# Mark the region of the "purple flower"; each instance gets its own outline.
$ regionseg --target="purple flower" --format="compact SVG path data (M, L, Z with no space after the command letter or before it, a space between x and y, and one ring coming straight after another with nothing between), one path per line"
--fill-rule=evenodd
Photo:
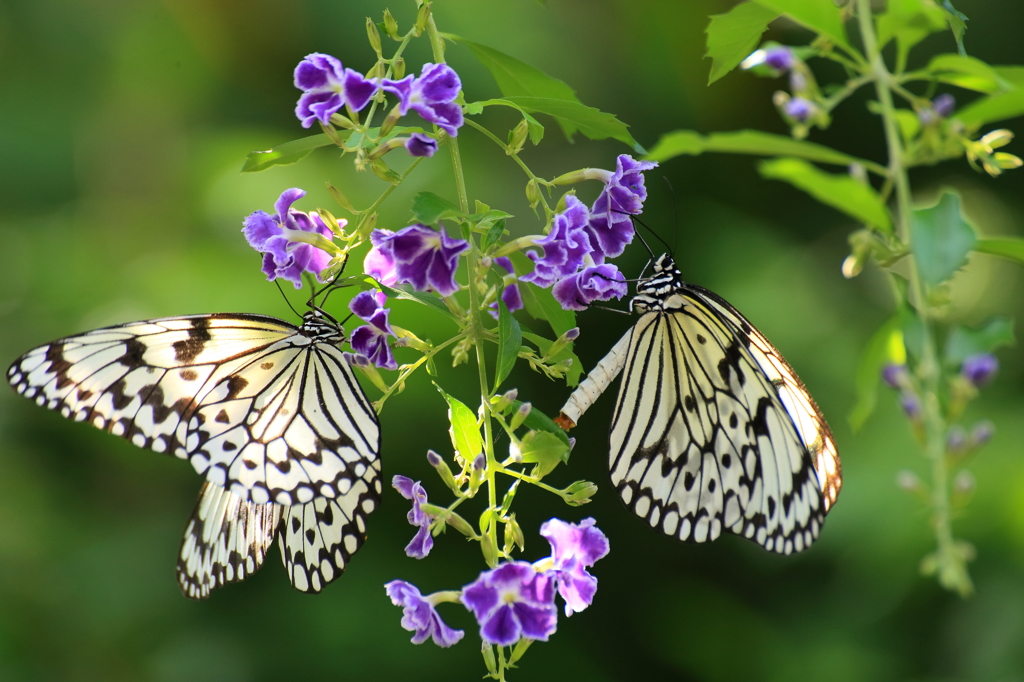
M477 580L463 589L461 600L472 611L481 627L481 638L486 642L503 646L514 644L523 636L533 640L546 641L556 628L557 612L554 602L554 584L552 576L545 573L538 573L529 563L518 561L505 563L492 570L483 572Z
M782 72L788 71L792 66L795 60L792 50L788 47L784 46L776 46L765 51L764 62L769 66L777 71Z
M966 358L961 367L961 375L968 381L976 387L980 387L985 385L991 381L997 373L999 365L997 358L993 355L986 353L973 355Z
M405 142L405 146L410 155L416 157L432 157L437 150L438 144L436 140L422 133L413 133Z
M565 611L567 616L583 610L592 603L597 587L597 579L585 570L609 553L609 544L606 535L595 526L594 518L588 518L577 524L571 524L558 519L550 519L541 526L540 534L548 540L552 548L553 567L558 583L558 591L566 602Z
M972 447L980 447L989 441L994 434L994 425L988 420L977 423L972 429L970 438Z
M624 154L618 157L615 172L604 171L605 188L592 206L587 230L593 251L592 256L596 263L601 264L607 259L617 257L632 240L634 229L629 216L639 214L647 197L643 172L657 167L657 162L639 162Z
M398 277L395 267L394 258L375 247L372 247L364 259L363 267L366 274L369 275L385 286L393 286L397 281Z
M352 69L344 69L340 61L329 55L318 53L309 54L299 63L294 72L294 86L303 91L295 111L304 128L309 128L316 119L327 125L331 116L347 104L351 109L358 111L365 107L379 86Z
M911 393L902 393L900 399L900 403L903 410L911 420L915 420L919 418L921 414L921 406L917 396Z
M417 533L405 549L407 556L419 559L426 558L433 546L433 540L430 531L431 517L422 510L421 505L427 503L427 494L419 481L413 481L405 476L394 475L392 486L404 497L412 501L412 508L406 516L410 524L418 527Z
M350 311L369 324L358 327L353 331L350 344L355 351L365 356L378 367L392 370L397 369L397 364L387 343L387 338L395 335L388 321L390 310L383 307L386 297L382 292L374 293L365 290L353 298L349 305Z
M401 624L404 629L415 632L411 640L415 644L423 643L428 637L433 639L434 643L442 647L449 647L458 642L464 635L464 631L452 629L442 621L429 597L424 598L415 586L400 580L394 580L385 585L387 594L395 605L403 607L403 616Z
M438 232L420 223L402 229L396 233L386 230L374 230L371 234L371 242L384 257L394 263L396 282L410 283L418 291L434 290L443 296L453 295L459 288L455 280L455 273L458 263L458 256L470 247L467 241L449 238L442 227Z
M524 304L511 260L507 257L497 257L493 261L508 273L503 279L504 288L502 292L501 297L509 311L512 312L523 308ZM498 314L498 305L496 301L490 305L491 313L497 320Z
M886 384L893 388L898 389L906 383L907 379L907 369L906 365L900 364L889 363L882 369L882 377Z
M948 93L943 93L936 97L932 102L932 109L939 117L946 118L954 111L956 105L956 101L954 96Z
M262 270L270 282L279 277L290 280L296 288L302 288L301 276L303 272L318 274L329 264L331 256L322 250L308 243L293 240L289 237L298 232L319 234L330 241L332 233L317 214L309 214L290 208L292 204L306 194L303 189L291 188L283 192L275 204L276 215L272 216L261 210L256 211L245 218L242 231L250 246L264 255Z
M813 112L815 105L807 99L800 97L794 97L786 102L783 106L785 114L797 122L804 122L810 117Z
M534 251L528 251L527 255L535 264L534 271L523 276L523 280L547 288L560 279L573 275L583 265L585 257L592 251L591 243L587 228L590 215L586 206L573 195L566 195L566 210L555 215L551 230L545 237L533 242L544 249L543 257Z
M552 295L565 310L583 310L595 300L608 300L614 297L620 299L627 294L626 282L616 267L610 263L587 267L578 273L560 281L552 287Z
M453 137L457 136L457 129L462 126L464 121L461 107L454 103L461 89L461 82L455 71L445 64L426 63L423 67L419 77L408 76L398 81L387 79L382 81L382 89L397 96L399 100L399 113L404 116L410 108L417 112L423 119L440 127Z

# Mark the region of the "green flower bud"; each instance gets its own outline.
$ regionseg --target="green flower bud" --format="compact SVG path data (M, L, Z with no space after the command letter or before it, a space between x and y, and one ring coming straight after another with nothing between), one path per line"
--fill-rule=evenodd
M366 24L367 35L371 46L375 53L380 57L382 53L381 38L376 25L371 18L367 17Z
M386 34L393 39L400 40L398 23L392 14L389 9L385 9L383 17L383 24Z
M507 155L511 155L518 154L522 149L527 138L528 130L528 121L524 118L509 134L508 150L506 151Z
M587 481L577 481L566 488L562 493L563 499L572 506L580 506L589 502L598 489L595 483Z
M406 63L403 57L397 57L392 62L392 66L393 78L396 80L400 80L404 77L406 69Z

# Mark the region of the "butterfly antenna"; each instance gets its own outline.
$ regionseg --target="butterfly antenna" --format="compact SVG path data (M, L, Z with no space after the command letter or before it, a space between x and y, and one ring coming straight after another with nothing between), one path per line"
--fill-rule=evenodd
M302 314L294 307L285 293L280 283L280 280L276 279L275 278L274 282L289 308L295 313L297 317L302 318Z
M673 248L655 231L634 215L633 218L634 222L638 223L650 232L656 239L662 243L670 254L674 253ZM650 248L639 234L639 232L637 232L638 237L651 254L651 258L653 259L654 255Z

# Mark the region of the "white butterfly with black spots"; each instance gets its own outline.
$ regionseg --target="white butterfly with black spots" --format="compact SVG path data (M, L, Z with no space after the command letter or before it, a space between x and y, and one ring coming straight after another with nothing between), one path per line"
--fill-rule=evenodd
M256 570L278 527L275 518L300 519L306 532L318 527L322 539L303 541L282 526L286 564L300 565L302 575L289 571L295 587L315 592L339 572L365 536L365 516L380 502L380 432L377 417L339 347L347 338L333 317L315 307L305 314L300 328L274 317L251 314L213 314L155 319L115 326L61 339L31 350L12 364L6 377L17 392L45 407L132 441L135 445L188 460L208 481L185 539L193 538L193 550L183 547L179 578L185 594L205 596L203 585L224 584ZM319 556L339 557L326 569ZM313 519L334 512L333 521ZM206 501L214 515L201 513ZM329 551L340 543L344 552ZM359 541L348 539L354 529Z
M813 398L778 350L731 305L711 291L684 282L672 259L666 253L655 261L652 276L641 280L630 306L641 317L570 396L557 422L570 429L616 377L624 371L610 431L610 470L612 482L629 509L662 533L687 541L702 542L715 540L723 530L749 538L770 551L785 554L802 551L818 538L825 516L837 500L842 483L840 463L833 436Z

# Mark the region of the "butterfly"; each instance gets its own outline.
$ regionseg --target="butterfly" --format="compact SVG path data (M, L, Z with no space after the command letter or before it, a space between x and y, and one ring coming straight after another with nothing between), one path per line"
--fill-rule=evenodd
M206 596L203 586L239 580L257 568L276 533L281 538L286 562L296 588L316 592L340 570L365 536L365 516L378 504L380 495L380 432L377 417L339 347L346 339L344 331L332 316L313 306L299 327L274 317L252 314L217 314L164 318L123 324L60 339L29 351L11 365L6 377L18 393L75 421L87 422L142 447L186 459L208 480L184 538L178 580L187 596ZM345 551L332 553L339 536Z
M684 282L670 255L657 258L651 276L640 280L630 306L640 318L570 396L556 422L569 429L620 373L624 373L610 429L610 479L629 509L664 534L692 542L712 541L725 530L755 541L769 551L784 554L802 551L818 538L825 516L835 503L842 484L840 460L832 434L814 399L781 354L740 312L712 291Z

